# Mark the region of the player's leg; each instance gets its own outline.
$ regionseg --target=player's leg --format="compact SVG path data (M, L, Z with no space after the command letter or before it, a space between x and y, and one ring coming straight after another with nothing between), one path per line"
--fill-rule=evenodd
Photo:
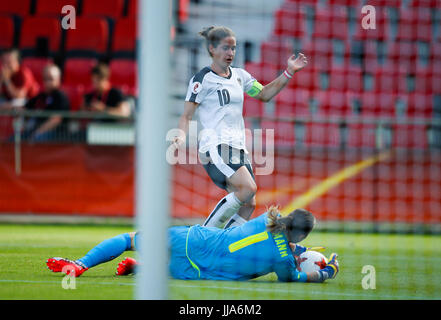
M240 220L240 217L248 218L254 209L253 203L253 199L257 188L255 183L246 168L242 165L231 177L230 182L236 191L231 192L219 201L214 210L210 214L203 225L209 227L221 227L224 223L237 214L242 210L242 216L236 216L236 220ZM247 206L243 209L241 208L245 205Z
M251 199L251 200L243 204L237 213L232 216L227 222L223 228L227 228L235 226L239 226L247 222L250 218L255 208L256 204L256 198L255 193L254 191L254 195ZM250 174L250 175L254 182L254 174L253 174L251 165L248 163L246 163L245 166ZM227 181L228 185L228 190L235 191L235 189L234 185L233 185Z
M54 272L62 272L73 275L79 276L90 268L102 263L110 261L119 256L124 252L133 249L134 237L135 233L125 233L103 241L90 250L86 255L79 259L74 261L63 258L51 258L47 260L47 265L50 270Z
M121 276L128 275L136 272L135 271L135 270L138 265L138 263L135 259L130 257L126 257L125 259L118 263L116 273L116 275ZM131 241L131 250L136 251L134 250L138 251L139 245L139 238L140 234L139 232L133 233L130 233Z
M224 227L225 229L230 227L239 226L245 223L249 220L251 216L254 211L256 204L255 195L250 201L241 206L241 207L238 212L233 215L227 222Z
M242 206L250 202L253 198L257 189L254 178L245 165L243 150L237 150L225 145L221 145L213 149L208 152L210 162L203 166L215 184L221 188L226 190L230 193L220 200L214 209L207 218L203 225L209 227L220 227L233 216L238 213ZM245 210L244 217L250 212Z

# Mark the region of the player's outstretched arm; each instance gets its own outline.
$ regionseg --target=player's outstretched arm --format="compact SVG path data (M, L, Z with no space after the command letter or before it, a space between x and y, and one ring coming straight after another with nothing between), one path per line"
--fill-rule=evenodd
M307 273L307 281L310 282L318 282L320 283L325 281L326 280L330 279L334 279L339 271L339 264L337 259L338 255L336 253L332 253L329 259L328 263L325 268L315 272Z
M298 56L293 55L288 59L287 63L287 67L285 71L278 77L270 83L263 87L259 94L254 97L257 99L266 102L270 101L273 97L277 95L287 84L294 74L304 68L308 63L307 58L303 53L299 53Z
M289 245L294 256L298 256L303 253L307 251L313 251L322 252L327 249L325 248L327 247L319 246L306 247L290 242Z

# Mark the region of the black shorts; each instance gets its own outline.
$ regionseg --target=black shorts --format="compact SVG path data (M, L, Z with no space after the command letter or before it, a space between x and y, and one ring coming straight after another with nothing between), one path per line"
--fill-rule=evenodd
M225 144L221 144L204 153L206 154L201 153L200 157L204 167L212 181L219 187L222 189L227 190L227 178L230 178L240 167L245 166L248 170L254 181L255 179L251 164L246 153L243 149L237 149Z

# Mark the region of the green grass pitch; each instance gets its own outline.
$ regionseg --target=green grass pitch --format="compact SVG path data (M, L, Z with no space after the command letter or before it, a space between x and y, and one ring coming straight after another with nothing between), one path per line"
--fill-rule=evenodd
M299 283L277 283L275 273L251 281L243 282L221 281L184 281L169 279L169 299L275 299L279 300L294 299L441 299L441 237L437 235L408 235L386 234L334 233L313 232L302 244L307 245L323 245L327 247L326 256L335 251L339 254L340 272L336 279L323 284ZM46 267L45 262L48 257L58 256L75 259L80 257L96 244L107 238L131 230L126 227L50 225L19 225L5 224L0 226L0 300L53 299L133 299L135 284L135 276L119 277L115 275L116 265L126 256L135 256L137 253L129 252L112 261L89 270L76 280L74 289L62 289L63 275L50 272ZM375 267L375 289L363 289L362 282L364 277L372 274L363 274L362 269L366 264Z

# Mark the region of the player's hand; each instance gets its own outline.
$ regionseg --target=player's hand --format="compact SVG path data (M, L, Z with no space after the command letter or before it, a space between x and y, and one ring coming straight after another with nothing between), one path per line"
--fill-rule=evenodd
M302 69L306 66L308 62L307 58L303 53L299 53L297 57L294 55L291 56L288 60L288 65L287 70L292 74Z
M290 242L289 245L294 255L298 256L302 253L306 251L315 251L322 252L326 250L326 248L322 246L304 247L300 245Z
M339 264L337 259L338 255L336 253L332 253L329 258L326 266L323 270L327 272L329 276L329 278L334 279L339 271Z

